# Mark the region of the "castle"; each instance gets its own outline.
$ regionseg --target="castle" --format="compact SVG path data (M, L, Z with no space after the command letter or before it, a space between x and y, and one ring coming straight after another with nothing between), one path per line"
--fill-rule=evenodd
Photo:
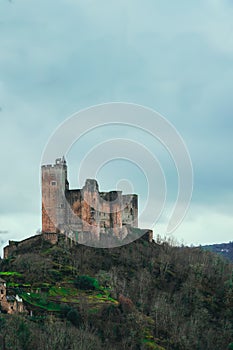
M131 194L123 195L121 191L100 192L97 181L93 179L87 179L83 189L70 189L67 177L67 165L64 157L55 160L55 164L42 165L41 169L42 175L42 233L62 233L68 235L75 234L82 237L81 241L84 242L88 239L99 239L101 234L111 231L114 236L123 239L127 233L127 227L138 227L138 198L136 194Z
M45 165L41 166L42 180L41 184L42 190L42 230L41 234L30 237L19 242L15 241L9 241L9 245L4 248L4 258L7 259L15 254L19 251L27 251L36 246L42 247L47 240L54 245L66 240L70 243L74 241L80 243L94 243L100 241L103 237L105 244L110 239L116 239L120 242L131 235L133 228L137 230L133 233L134 237L124 242L126 244L140 237L152 243L153 235L153 231L137 229L138 225L138 198L136 194L131 194L123 195L121 191L100 192L97 181L93 179L87 179L83 189L70 189L67 177L67 165L64 157L55 160L55 164ZM4 312L10 314L26 312L27 311L22 299L17 295L7 294L6 281L0 278L0 312ZM107 243L102 247L108 247Z
M54 245L65 238L69 238L69 242L74 242L100 247L119 246L124 239L124 244L129 243L138 238L141 237L149 242L153 241L153 231L149 229L138 229L138 196L134 194L123 195L121 191L100 192L97 181L93 179L87 179L83 189L70 189L67 177L67 165L64 157L55 160L55 164L42 165L41 170L42 179L41 183L42 193L42 233L20 241L9 241L8 245L4 247L4 258L7 258L18 252L18 249L30 249L30 247L48 241ZM112 239L114 243L112 246Z

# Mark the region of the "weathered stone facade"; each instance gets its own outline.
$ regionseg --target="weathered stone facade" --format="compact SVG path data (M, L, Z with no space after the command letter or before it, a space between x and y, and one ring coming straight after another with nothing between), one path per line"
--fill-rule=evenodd
M10 314L26 312L26 310L23 304L23 300L17 295L7 295L7 292L6 281L0 278L0 300L1 312L4 312Z
M101 233L107 232L105 230L111 229L116 237L120 236L124 231L124 227L138 227L138 198L136 194L123 195L121 191L100 192L97 181L92 179L86 180L85 186L81 189L69 189L69 183L67 179L67 167L65 159L56 159L55 165L42 165L42 233L65 233L76 232L81 234L92 233L98 239Z

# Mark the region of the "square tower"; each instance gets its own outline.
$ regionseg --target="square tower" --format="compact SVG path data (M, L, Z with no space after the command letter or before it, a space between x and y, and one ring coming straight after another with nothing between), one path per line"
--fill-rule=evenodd
M60 227L62 228L66 223L66 208L65 191L69 189L69 184L67 180L67 166L64 157L56 159L55 165L43 165L42 168L42 232L60 232Z

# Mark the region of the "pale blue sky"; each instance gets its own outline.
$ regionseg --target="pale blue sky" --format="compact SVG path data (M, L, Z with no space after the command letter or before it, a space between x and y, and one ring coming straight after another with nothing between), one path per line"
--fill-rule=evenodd
M0 234L0 241L23 238L32 234L40 227L40 200L39 171L41 155L48 138L57 126L73 113L83 108L103 102L116 101L132 102L153 108L168 119L182 135L189 149L194 169L194 191L191 206L184 222L174 234L177 239L196 244L227 241L232 240L233 222L232 214L233 192L232 183L233 79L233 3L228 0L193 0L187 1L149 0L110 1L76 0L42 1L24 0L2 0L0 6L0 95L1 147L0 230L9 232ZM163 233L166 222L166 215L175 199L176 183L174 168L158 144L157 149L166 174L170 193L165 213L155 229L155 233ZM68 157L72 186L75 188L74 159L78 160L99 135L89 136L86 143L77 144ZM106 189L116 183L114 165L99 174L100 188ZM134 185L143 200L145 183L139 174ZM127 135L130 131L116 130L109 133ZM133 138L143 137L134 133ZM146 143L150 144L150 139L144 139Z

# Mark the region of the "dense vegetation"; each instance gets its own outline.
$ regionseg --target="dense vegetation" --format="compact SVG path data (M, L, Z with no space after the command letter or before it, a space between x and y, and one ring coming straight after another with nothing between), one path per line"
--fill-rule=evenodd
M32 311L32 315L0 315L0 348L7 350L46 349L50 350L95 349L150 349L195 350L230 349L233 341L233 297L232 264L220 256L199 248L175 247L169 242L150 243L142 238L130 244L119 248L105 249L92 248L80 245L71 246L64 241L54 246L47 242L22 248L13 256L0 262L0 269L2 276L6 281L11 293L17 293L23 298L28 310Z

